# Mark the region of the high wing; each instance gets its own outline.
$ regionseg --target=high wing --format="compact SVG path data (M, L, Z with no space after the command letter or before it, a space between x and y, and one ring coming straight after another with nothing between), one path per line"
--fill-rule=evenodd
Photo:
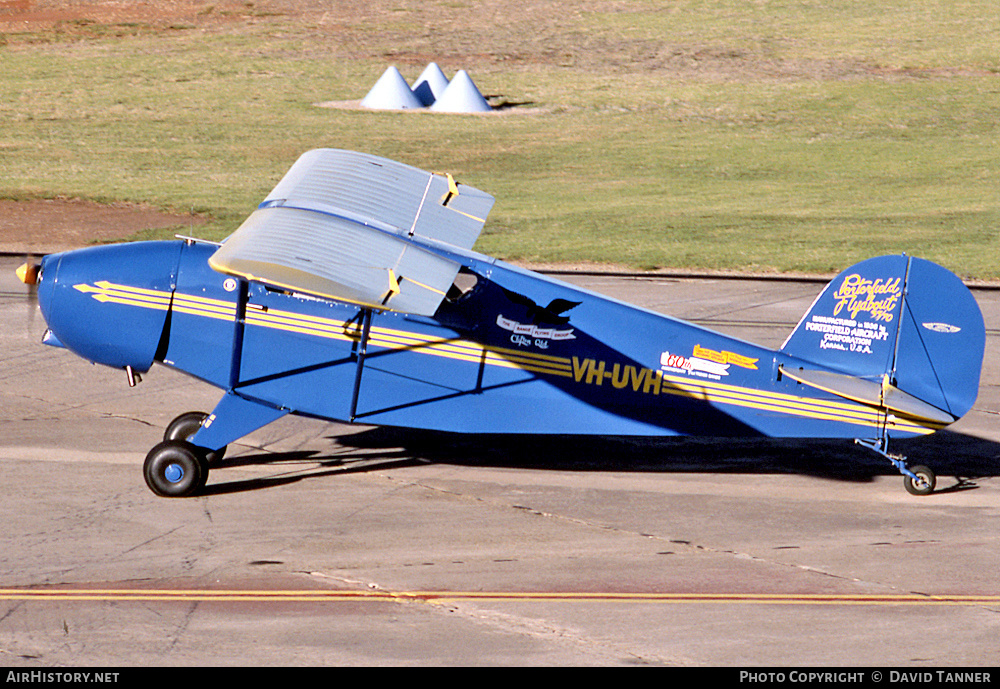
M461 266L433 247L471 249L494 203L494 197L471 187L456 183L450 175L435 174L377 156L343 150L319 149L304 153L261 204L209 259L210 266L217 271L295 291L335 299L367 307L430 316L435 313Z

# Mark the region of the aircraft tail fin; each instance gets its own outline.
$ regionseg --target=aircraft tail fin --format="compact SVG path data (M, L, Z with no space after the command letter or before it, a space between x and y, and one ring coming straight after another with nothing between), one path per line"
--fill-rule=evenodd
M919 401L956 419L968 412L976 401L985 344L985 328L982 314L972 294L955 274L929 261L902 255L872 258L850 267L829 283L782 346L783 353L859 379L901 392L914 412ZM843 385L828 385L838 395ZM925 406L919 416L933 416Z

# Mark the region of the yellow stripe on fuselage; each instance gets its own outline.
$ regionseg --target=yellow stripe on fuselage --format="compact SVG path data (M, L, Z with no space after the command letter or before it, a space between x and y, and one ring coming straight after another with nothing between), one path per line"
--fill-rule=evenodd
M655 394L702 400L708 403L744 407L767 413L850 424L872 428L884 425L914 434L927 434L939 429L944 425L891 414L887 417L884 410L844 400L822 400L663 373L661 385L656 388ZM574 362L569 358L514 349L486 346L468 340L441 338L410 331L381 327L371 327L368 345L392 351L406 351L462 361L569 378L574 377ZM194 295L137 288L101 281L93 284L74 285L75 289L99 301L162 310L170 308L179 313L233 322L237 309L233 302ZM249 325L341 341L360 341L362 327L356 322L326 318L270 308L262 309L248 308L245 321Z
M407 350L446 358L567 377L572 376L570 359L495 347L488 347L466 340L441 338L408 331L373 326L369 334L369 345L393 351ZM341 341L358 341L362 335L360 325L354 322L326 318L275 309L258 310L250 308L246 314L246 324ZM76 290L89 294L97 300L147 308L167 309L171 306L171 294L167 292L141 289L102 281L93 285L75 285ZM232 302L177 292L173 296L172 309L178 313L230 321L235 319L236 305Z
M695 382L681 376L665 375L661 392L719 403L752 408L762 411L772 412L811 419L826 420L863 426L880 426L887 423L892 428L918 434L928 434L940 429L943 425L910 419L897 415L890 414L887 420L884 410L847 401L806 398L788 394L702 381Z

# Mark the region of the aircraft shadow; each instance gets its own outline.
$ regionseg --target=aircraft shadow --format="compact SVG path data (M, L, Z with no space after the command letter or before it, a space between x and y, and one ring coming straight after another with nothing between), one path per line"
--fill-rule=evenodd
M795 474L849 483L866 483L879 476L899 474L887 460L847 440L778 439L632 438L519 435L466 435L383 427L377 427L329 438L335 445L330 452L254 453L223 460L218 467L267 466L283 471L271 477L219 483L211 479L203 494L217 494L250 491L343 474L432 463L453 465L589 472L614 471L626 472L764 474ZM890 450L907 456L910 465L927 464L939 475L937 493L977 489L978 481L1000 475L1000 443L955 432L941 431L927 438L894 442Z
M276 475L251 479L220 482L211 482L199 493L203 495L218 495L261 490L295 483L308 479L314 479L352 473L360 473L376 469L381 470L423 464L427 461L392 452L381 454L337 453L328 455L314 451L276 453L243 455L232 459L227 458L212 467L212 471L243 466L267 466L285 469Z

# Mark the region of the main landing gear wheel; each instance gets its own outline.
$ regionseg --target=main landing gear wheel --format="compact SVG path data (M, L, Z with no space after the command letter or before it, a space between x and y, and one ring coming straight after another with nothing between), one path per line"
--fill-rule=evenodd
M144 478L149 488L157 495L164 497L188 497L203 488L207 480L209 469L207 460L197 447L185 441L177 440L168 440L155 445L146 456L143 469Z
M917 496L927 495L933 492L936 486L936 477L933 471L929 468L923 465L920 465L909 468L916 478L906 475L904 477L904 485L906 490L911 494Z
M167 427L162 438L166 441L174 440L179 441L187 441L198 431L209 414L201 411L191 411L176 417ZM209 464L214 464L221 460L225 454L226 446L214 451L203 450L206 459Z

